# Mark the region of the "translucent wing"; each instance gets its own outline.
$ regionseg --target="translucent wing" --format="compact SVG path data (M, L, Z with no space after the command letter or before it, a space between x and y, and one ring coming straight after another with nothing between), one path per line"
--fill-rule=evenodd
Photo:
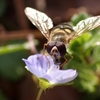
M32 24L36 26L47 39L49 39L49 31L48 33L49 29L51 29L53 27L53 23L51 19L52 18L50 18L45 14L39 11L29 7L26 7L25 9L25 13L28 18L32 23Z
M76 33L73 37L73 39L88 31L89 31L99 26L100 26L100 16L94 16L96 17L91 17L81 21L74 27L72 28L74 29Z

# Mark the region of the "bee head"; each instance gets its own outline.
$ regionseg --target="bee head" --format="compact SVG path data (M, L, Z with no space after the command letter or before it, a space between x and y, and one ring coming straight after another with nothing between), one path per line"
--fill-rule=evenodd
M55 62L58 62L59 59L66 54L66 48L63 42L57 41L52 41L48 43L47 48L47 52L51 55Z

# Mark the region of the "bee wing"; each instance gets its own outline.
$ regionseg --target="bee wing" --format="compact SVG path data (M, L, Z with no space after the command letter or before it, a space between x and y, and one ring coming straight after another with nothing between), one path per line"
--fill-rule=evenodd
M94 16L96 17L91 17L81 21L75 26L72 28L74 29L76 33L73 37L73 39L88 31L89 31L99 26L100 26L100 16Z
M25 13L28 18L32 23L32 24L36 26L47 39L49 39L49 28L50 30L53 26L53 23L51 19L52 18L50 18L45 14L39 11L29 7L26 7L25 9Z

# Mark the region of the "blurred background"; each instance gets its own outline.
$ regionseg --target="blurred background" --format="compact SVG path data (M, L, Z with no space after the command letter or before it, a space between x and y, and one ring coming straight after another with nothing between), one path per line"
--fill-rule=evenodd
M69 22L73 25L75 25L81 20L87 18L91 16L100 15L100 0L0 0L0 100L35 100L39 89L37 86L37 81L31 73L26 70L24 66L25 66L24 61L23 63L22 58L26 58L31 55L34 54L41 52L43 45L47 41L45 38L35 26L31 24L31 23L27 18L24 13L24 9L28 6L39 10L47 14L53 20L54 24L55 25L56 25L62 22ZM76 39L71 42L68 48L68 52L74 57L70 62L66 64L64 68L66 69L68 68L72 68L77 70L79 74L77 78L75 79L73 84L69 86L63 86L55 87L44 92L41 98L41 100L91 100L100 100L100 27L97 28L85 34L84 34L80 37Z

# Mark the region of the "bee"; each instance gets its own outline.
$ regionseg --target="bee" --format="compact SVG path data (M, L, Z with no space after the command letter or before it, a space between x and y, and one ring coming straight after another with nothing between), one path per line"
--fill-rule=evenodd
M65 59L65 63L64 61L65 64L68 60L64 57L66 53L70 55L71 57L72 59L72 57L67 51L68 46L70 43L70 42L84 33L93 29L99 26L100 24L100 16L96 16L88 18L84 20L81 20L76 26L72 26L70 25L66 22L59 24L58 25L53 27L53 22L51 18L49 17L44 13L32 8L28 7L25 8L25 13L28 18L32 23L32 24L36 26L46 38L48 41L44 46L44 50L47 50L48 54L53 58L55 64L57 65L61 65L61 58L64 58Z

